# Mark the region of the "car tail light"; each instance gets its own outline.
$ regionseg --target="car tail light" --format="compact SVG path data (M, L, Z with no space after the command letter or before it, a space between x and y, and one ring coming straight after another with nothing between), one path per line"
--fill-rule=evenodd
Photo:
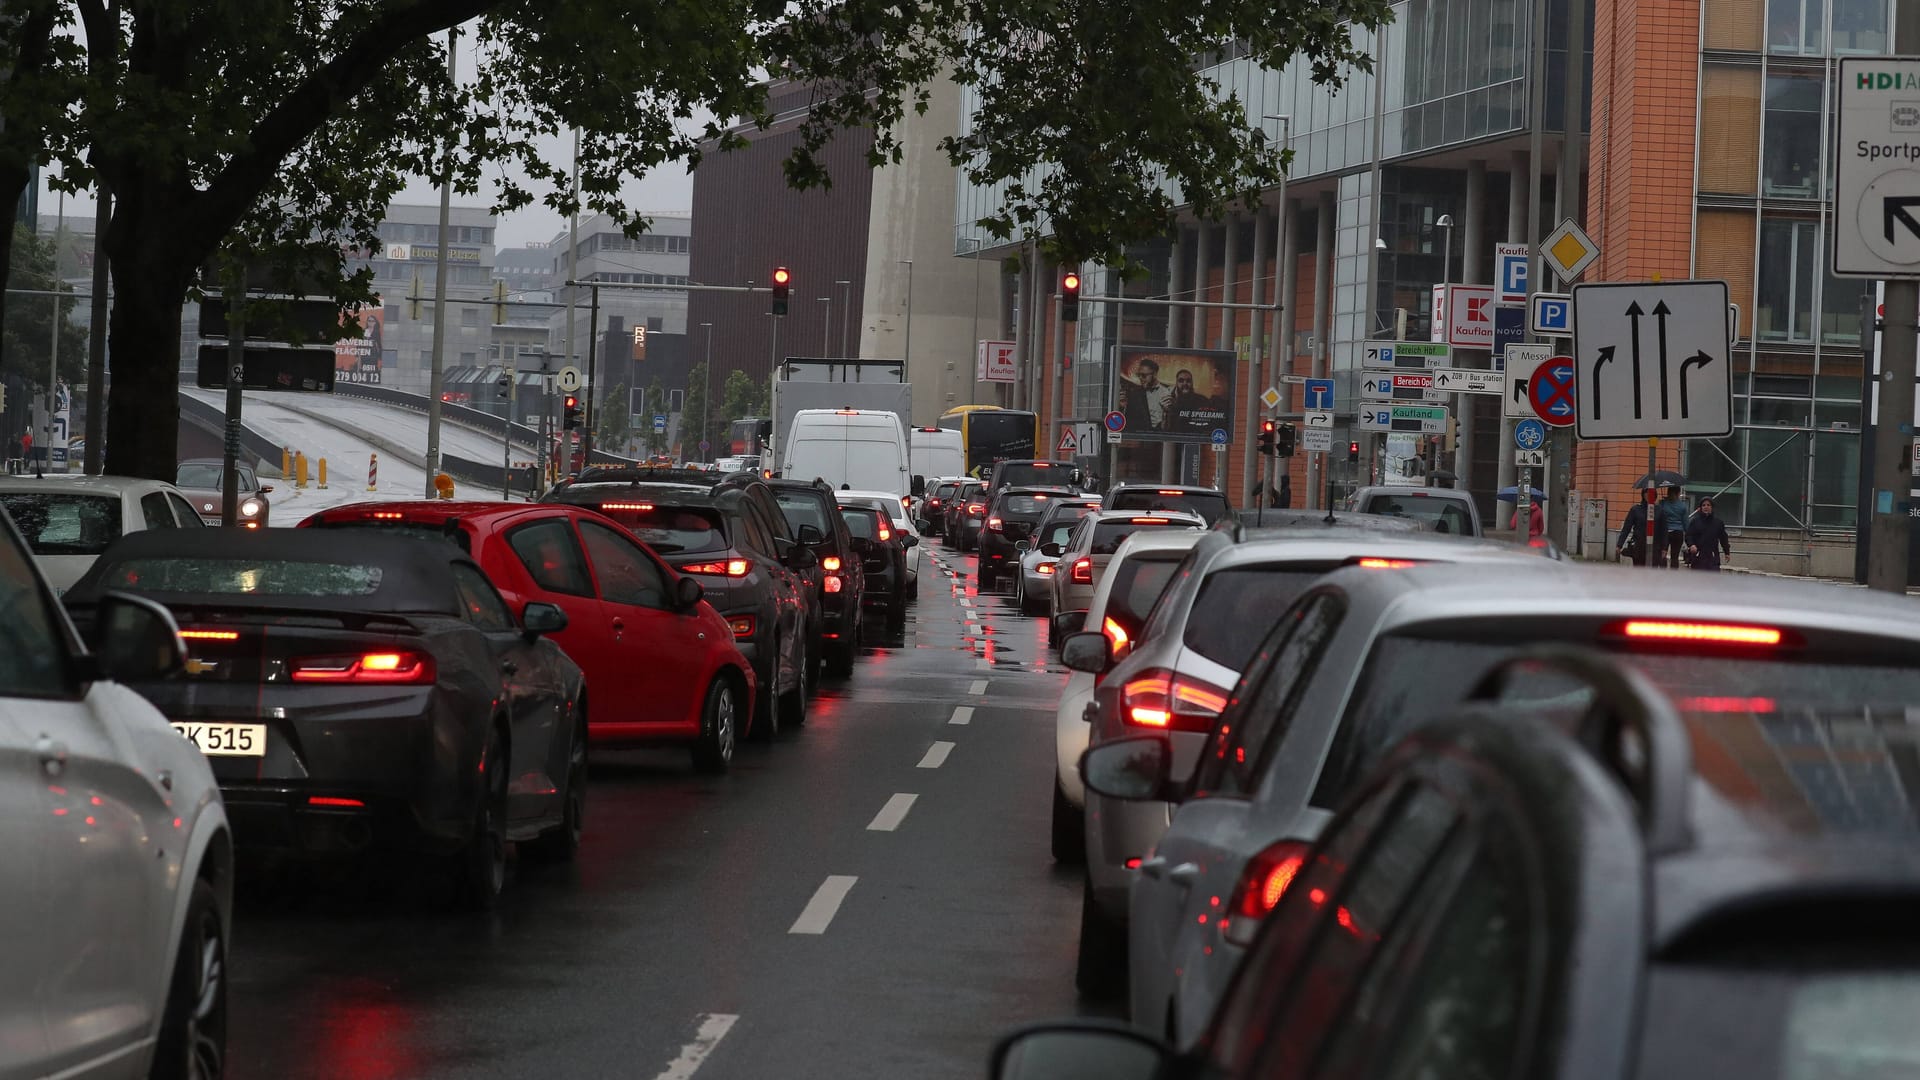
M837 556L830 556L821 559L822 569L829 572L838 571L842 568L842 560Z
M1379 569L1408 569L1419 564L1414 560L1374 557L1367 557L1356 560L1354 564L1362 568Z
M608 502L601 504L600 509L604 511L627 511L650 512L656 508L652 503Z
M293 681L316 682L399 684L430 684L436 680L433 660L425 654L409 651L384 651L354 654L307 657L291 660L288 673Z
M1122 688L1120 706L1123 720L1131 725L1156 729L1204 733L1210 731L1227 703L1227 692L1199 680L1163 669L1151 669L1129 680Z
M1072 584L1092 585L1092 577L1091 572L1092 566L1090 557L1081 557L1073 563L1070 573L1070 580Z
M728 625L736 639L746 639L753 637L756 626L756 617L751 615L737 615L728 617Z
M179 632L182 639L187 640L226 641L236 641L240 638L238 632L232 631L197 629L184 629Z
M987 519L986 525L989 530L999 532L1003 531L1004 527L1003 519L996 517L992 517Z
M1124 627L1111 617L1105 617L1103 623L1102 630L1109 640L1111 653L1117 658L1123 654L1122 650L1130 645L1130 637Z
M691 564L680 567L681 573L732 577L736 578L746 576L751 570L751 561L743 559L723 560Z
M1264 917L1276 907L1303 867L1307 846L1296 841L1281 841L1263 850L1249 862L1236 886L1228 908L1228 917L1220 921L1221 932L1229 943L1244 947L1251 943Z
M1186 494L1184 491L1177 489L1158 489L1157 494L1165 496L1178 496Z
M1056 564L1049 562L1042 562L1037 565L1037 573L1044 576L1052 576L1056 571Z
M1629 639L1675 641L1695 643L1770 646L1780 645L1785 636L1780 628L1754 625L1645 620L1627 620L1618 631Z
M257 530L259 527L259 522L255 521L248 521L241 523L243 528L251 530Z
M325 808L365 808L365 803L361 800L352 798L323 796L312 796L307 800L309 806Z
M823 588L825 593L832 594L837 594L841 592L843 588L842 579L837 575L829 575L823 579Z
M881 541L890 541L892 534L892 529L883 521L878 527L878 539Z
M404 516L403 512L393 511L375 511L367 515L371 518L377 520L403 520Z
M971 516L981 516L985 510L985 505L977 503L971 503L966 507L967 513Z
M1171 523L1171 519L1160 517L1136 517L1131 519L1128 523L1136 525L1166 525Z

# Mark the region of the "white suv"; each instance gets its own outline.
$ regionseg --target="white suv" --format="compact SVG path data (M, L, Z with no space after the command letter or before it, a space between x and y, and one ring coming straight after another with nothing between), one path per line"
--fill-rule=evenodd
M180 634L166 610L144 599L112 593L100 611L100 650L85 651L9 518L0 514L0 868L0 1048L0 1074L29 1076L218 1076L224 1059L233 853L224 807L207 760L152 706L120 682L161 678L186 662Z

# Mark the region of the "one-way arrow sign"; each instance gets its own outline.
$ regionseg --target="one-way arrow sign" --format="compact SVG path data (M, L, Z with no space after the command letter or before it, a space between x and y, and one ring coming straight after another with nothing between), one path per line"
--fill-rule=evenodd
M1727 285L1716 280L1657 284L1609 283L1576 286L1574 303L1575 375L1578 435L1584 439L1721 436L1732 433Z
M1503 411L1505 416L1518 419L1537 417L1529 396L1529 382L1538 367L1551 357L1552 351L1549 345L1509 345L1505 360L1505 384Z
M1920 220L1916 220L1911 212L1913 208L1920 205L1920 196L1902 195L1894 196L1890 195L1882 198L1885 236L1886 241L1890 246L1897 242L1896 224L1902 225L1916 238L1920 238Z

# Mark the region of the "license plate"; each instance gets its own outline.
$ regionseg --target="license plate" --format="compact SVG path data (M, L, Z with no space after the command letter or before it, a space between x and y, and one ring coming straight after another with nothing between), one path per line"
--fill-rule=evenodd
M208 756L264 756L268 730L264 724L172 722L174 729Z

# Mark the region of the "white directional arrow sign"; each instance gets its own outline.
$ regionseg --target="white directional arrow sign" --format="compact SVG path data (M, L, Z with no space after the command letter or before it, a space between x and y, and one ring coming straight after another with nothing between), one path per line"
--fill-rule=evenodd
M1448 409L1443 406L1378 404L1370 403L1362 406L1358 414L1359 430L1412 433L1441 434L1447 430Z
M1516 419L1537 417L1528 395L1529 382L1536 369L1552 356L1552 348L1546 345L1518 345L1510 344L1506 352L1505 363L1504 415Z
M1449 393L1500 394L1504 392L1505 377L1503 372L1484 370L1456 369L1449 368L1430 370L1433 390Z
M1305 427L1310 430L1316 429L1331 430L1334 425L1334 413L1330 410L1306 410L1303 414Z
M1920 59L1874 56L1843 58L1838 83L1838 128L1833 225L1832 264L1834 274L1883 278L1920 277L1920 170L1915 169L1916 137L1920 137Z
M1578 435L1583 439L1633 439L1655 437L1722 437L1732 432L1732 398L1727 285L1719 280L1666 283L1609 283L1574 286L1575 379Z

